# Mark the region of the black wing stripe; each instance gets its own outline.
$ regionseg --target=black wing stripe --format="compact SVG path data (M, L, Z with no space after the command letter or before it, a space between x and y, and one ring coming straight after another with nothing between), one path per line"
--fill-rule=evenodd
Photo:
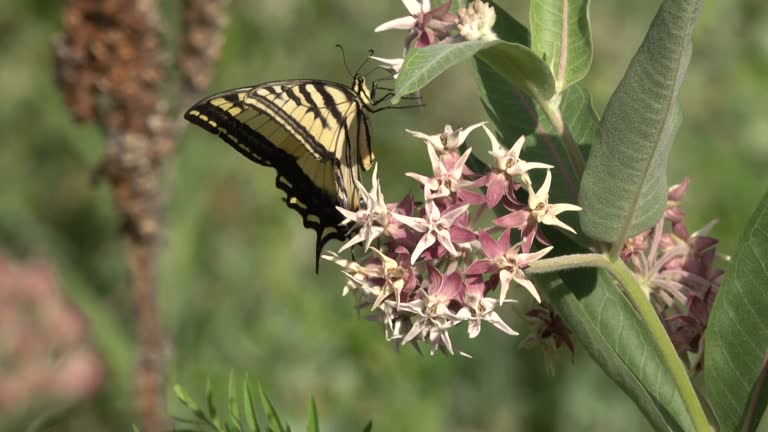
M289 88L283 93L287 95L286 96L298 106L303 106L302 101L294 91L294 90Z
M316 140L312 135L307 128L294 118L289 115L282 107L286 102L280 105L275 102L253 92L249 97L267 108L272 113L267 113L267 116L271 114L275 117L280 119L280 124L291 129L300 139L305 146L309 146L312 152L318 155L320 159L329 159L331 156L327 150L316 142ZM261 109L256 105L248 102L248 106L257 109ZM312 110L305 105L302 105L309 111ZM313 107L318 112L319 108ZM268 87L267 90L273 90Z
M309 84L295 86L307 102L308 103L307 110L311 112L315 117L315 119L320 119L324 128L328 128L328 124L324 117L321 114L320 108L315 104L310 91L308 90ZM316 89L316 85L312 87Z
M344 122L345 117L340 111L338 106L339 104L335 101L333 97L324 86L317 86L313 86L317 92L323 100L324 105L329 111L332 117L340 124Z

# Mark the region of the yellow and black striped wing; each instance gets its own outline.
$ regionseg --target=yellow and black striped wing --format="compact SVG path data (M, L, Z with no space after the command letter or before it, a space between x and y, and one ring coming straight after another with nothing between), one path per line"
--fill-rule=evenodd
M216 94L197 103L185 113L185 119L220 137L246 157L259 164L275 168L277 172L276 186L286 193L285 203L302 216L304 226L317 232L317 257L326 242L332 239L345 239L348 235L348 227L339 224L344 219L335 207L340 206L354 211L360 207L360 195L353 180L360 180L360 168L367 170L371 167L373 156L370 145L370 131L363 103L351 88L334 82L311 80L293 80L266 83L258 86L236 89Z

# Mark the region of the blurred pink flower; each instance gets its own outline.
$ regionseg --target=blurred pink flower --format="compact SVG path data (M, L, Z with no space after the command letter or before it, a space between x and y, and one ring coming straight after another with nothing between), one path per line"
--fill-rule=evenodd
M53 268L48 264L40 262L18 263L0 254L0 349L0 413L21 407L36 399L53 397L73 401L83 399L94 393L102 384L105 372L103 361L89 344L86 337L87 327L82 315L62 297Z

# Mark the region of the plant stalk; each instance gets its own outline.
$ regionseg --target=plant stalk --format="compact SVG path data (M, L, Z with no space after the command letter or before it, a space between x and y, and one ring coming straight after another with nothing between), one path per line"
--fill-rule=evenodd
M711 430L706 415L685 369L655 310L637 282L634 276L622 262L617 260L610 260L607 256L599 254L575 254L540 260L532 263L525 273L542 273L588 267L596 267L609 271L619 282L651 334L657 350L661 357L664 364L672 376L674 384L682 398L684 405L696 432L707 432Z

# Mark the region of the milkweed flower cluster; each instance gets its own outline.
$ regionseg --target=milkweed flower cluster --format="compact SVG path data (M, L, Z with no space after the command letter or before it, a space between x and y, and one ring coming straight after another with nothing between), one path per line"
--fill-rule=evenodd
M548 196L551 178L550 165L523 161L520 156L525 137L520 138L509 150L505 150L486 126L482 123L455 130L447 125L443 133L429 135L412 131L407 132L425 143L432 167L431 175L412 173L405 174L420 183L423 200L416 201L410 194L394 204L385 201L375 167L370 192L357 183L367 206L355 212L338 207L347 223L354 223L359 228L356 235L341 247L339 253L355 245L362 246L364 254L355 260L345 258L336 253L327 253L322 257L339 265L347 279L342 294L355 293L357 310L371 310L370 319L381 321L385 327L385 337L399 347L411 343L418 349L418 341L427 342L432 354L438 350L454 354L449 330L464 322L468 324L468 336L474 339L480 332L482 323L486 322L511 335L517 335L495 311L522 288L541 303L539 292L523 271L532 263L546 255L553 249L538 228L542 223L574 231L556 217L560 212L581 210L572 204L550 204ZM486 173L476 173L466 166L473 149L459 150L469 134L482 127L491 143L491 154L494 162ZM486 209L498 207L506 210L505 215L492 220L492 226L478 227L478 222ZM534 187L528 172L535 169L548 171L542 186Z
M690 234L684 223L685 214L678 205L690 185L687 177L683 182L670 188L667 197L667 207L662 218L654 227L629 239L624 246L621 257L634 272L663 322L680 357L693 372L699 371L703 365L702 341L714 300L720 286L725 271L717 267L717 259L728 260L727 256L720 255L715 251L718 240L708 235L717 221L712 221L700 230ZM696 360L690 361L688 353L695 354Z
M442 44L481 40L494 40L498 38L492 29L496 19L495 9L487 3L477 0L472 1L466 8L459 8L456 14L450 12L451 4L450 0L436 7L432 8L429 0L401 0L408 11L408 15L388 21L375 28L375 32L390 30L408 30L403 45L403 57L412 47L420 48L436 44ZM380 62L394 73L396 79L403 62L403 58L389 58L371 57Z

